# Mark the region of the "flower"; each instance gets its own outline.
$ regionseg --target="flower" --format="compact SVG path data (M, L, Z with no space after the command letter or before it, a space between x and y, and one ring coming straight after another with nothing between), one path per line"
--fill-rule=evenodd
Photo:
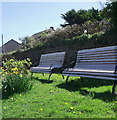
M11 98L9 99L13 100L13 98Z
M20 74L20 77L22 77L22 74Z
M2 108L6 109L6 107L4 107Z
M14 71L18 70L18 68L12 68L13 72Z
M70 107L70 109L75 109L72 107Z
M14 72L12 73L18 74L18 72Z
M73 111L74 114L77 112Z
M5 74L2 74L2 76L5 76Z
M2 69L3 72L7 71L3 69Z
M6 75L8 75L10 74L6 72Z
M40 111L44 110L42 109L41 107Z
M49 91L52 92L52 90Z
M67 101L65 104L68 105Z

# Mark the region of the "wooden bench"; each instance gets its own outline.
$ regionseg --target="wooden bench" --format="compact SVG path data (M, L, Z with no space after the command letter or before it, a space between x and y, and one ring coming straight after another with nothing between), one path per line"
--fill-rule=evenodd
M81 50L78 51L77 56L76 63L74 68L69 68L64 70L62 74L67 76L66 83L67 83L69 76L78 76L82 78L83 77L93 78L109 80L114 80L114 84L112 89L112 93L116 92L115 91L115 87L117 83L117 46L110 46L108 47L97 48L93 49Z
M36 67L31 67L30 69L32 73L42 73L44 76L44 73L50 73L48 80L49 78L50 80L50 76L54 73L61 73L63 72L59 71L59 69L63 71L62 67L63 65L65 54L65 52L57 52L55 53L45 54L41 55L40 61L38 66ZM55 69L58 69L58 71L53 70Z

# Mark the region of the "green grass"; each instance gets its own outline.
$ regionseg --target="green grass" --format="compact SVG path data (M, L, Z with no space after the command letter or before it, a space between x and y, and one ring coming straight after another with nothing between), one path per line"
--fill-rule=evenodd
M82 82L78 77L70 77L67 85L65 84L65 80L63 80L61 75L52 75L51 79L48 83L47 81L48 75L47 73L44 77L40 74L34 74L34 85L31 91L25 92L27 93L16 94L13 96L9 97L9 99L4 99L2 100L3 114L3 118L115 118L115 114L116 110L115 108L116 100L116 96L112 94L111 95L111 90L113 82L114 81L99 80L93 79L89 79L85 78Z

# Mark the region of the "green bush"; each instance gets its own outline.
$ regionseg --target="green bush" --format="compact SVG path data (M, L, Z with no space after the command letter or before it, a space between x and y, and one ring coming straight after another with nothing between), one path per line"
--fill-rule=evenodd
M26 90L30 90L32 88L33 82L31 80L31 74L30 70L27 69L27 66L28 68L31 64L30 59L27 58L27 59L20 61L21 60L17 61L16 61L13 59L8 60L10 61L4 62L3 63L3 68L2 66L1 71L0 73L2 77L2 91L4 97L4 95L7 96L11 95L15 93L25 92Z

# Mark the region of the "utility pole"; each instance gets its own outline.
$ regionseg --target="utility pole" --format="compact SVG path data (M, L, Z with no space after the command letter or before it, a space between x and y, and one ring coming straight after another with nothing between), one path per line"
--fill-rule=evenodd
M2 54L4 54L4 50L3 41L3 34L1 35L2 39Z

